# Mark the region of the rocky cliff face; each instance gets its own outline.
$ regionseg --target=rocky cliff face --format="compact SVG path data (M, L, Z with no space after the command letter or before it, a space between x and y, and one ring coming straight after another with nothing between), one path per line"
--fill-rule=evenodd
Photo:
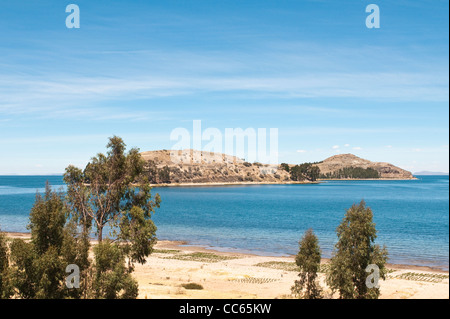
M218 153L189 150L178 151L160 150L141 153L142 157L159 171L166 166L170 169L170 183L228 183L251 182L281 183L290 181L290 174L276 165L272 165L257 163L248 163L234 156ZM156 177L156 182L165 182Z
M364 159L358 157L352 154L340 154L328 158L316 165L320 168L322 174L325 174L329 172L332 173L336 171L345 167L359 167L364 169L371 168L377 170L380 178L397 179L413 179L414 177L411 172L405 170L386 162L374 162Z

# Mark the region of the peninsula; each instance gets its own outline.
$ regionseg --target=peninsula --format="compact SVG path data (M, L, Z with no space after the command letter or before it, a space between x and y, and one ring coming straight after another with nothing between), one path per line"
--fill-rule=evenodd
M282 163L281 165L265 164L256 162L250 163L238 157L225 154L188 149L180 151L161 150L142 152L141 156L147 163L145 172L153 185L165 185L169 186L190 185L259 184L275 184L312 183L323 180L337 179L341 180L374 179L415 179L412 173L389 163L381 162L374 162L360 158L352 154L341 154L330 157L322 161L313 163L293 164Z

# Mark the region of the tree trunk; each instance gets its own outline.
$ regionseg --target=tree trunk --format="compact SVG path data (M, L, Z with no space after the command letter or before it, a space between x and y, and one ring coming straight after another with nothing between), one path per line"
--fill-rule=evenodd
M98 243L101 243L102 242L102 238L103 226L101 226L100 228L99 226L98 233Z

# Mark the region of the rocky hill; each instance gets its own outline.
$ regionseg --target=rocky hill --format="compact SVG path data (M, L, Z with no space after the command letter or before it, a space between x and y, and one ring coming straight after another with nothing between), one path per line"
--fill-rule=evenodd
M248 163L234 156L218 153L189 150L178 151L160 150L141 153L142 157L146 160L148 164L149 176L153 177L152 182L156 184L163 183L238 183L247 182L274 183L291 182L290 174L276 165L272 165L257 163Z
M293 183L291 173L286 170L286 166L290 167L292 173L293 164L283 166L257 163L249 163L239 158L225 154L192 150L175 151L165 150L142 152L142 157L147 163L147 174L153 184L180 184L213 183ZM411 173L388 163L371 162L351 154L343 154L334 156L313 165L319 167L323 179L328 172L328 178L343 169L356 168L375 174L377 178L402 179L409 179L414 178ZM310 182L306 177L302 182Z
M394 179L413 179L414 177L411 172L402 169L389 163L383 162L374 162L364 159L358 157L352 154L340 154L328 158L317 164L318 167L320 168L321 174L333 173L337 171L341 170L347 167L355 167L365 169L372 169L377 171L379 175L379 178Z

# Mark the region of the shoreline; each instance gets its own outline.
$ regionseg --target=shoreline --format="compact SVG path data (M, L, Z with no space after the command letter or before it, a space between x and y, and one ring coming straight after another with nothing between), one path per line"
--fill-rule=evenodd
M248 257L275 258L290 260L295 260L295 255L285 255L263 254L252 253L251 250L246 251L239 249L223 247L217 247L202 245L191 244L187 241L183 240L158 240L155 246L159 249L169 249L196 252L206 252L227 256L231 255L235 256ZM386 267L397 270L426 271L436 273L449 274L449 271L437 266L428 266L408 264L386 263ZM31 239L31 233L21 232L13 232L3 231L2 233L11 238ZM321 263L328 263L330 259L328 258L321 258ZM97 242L95 238L91 239L91 243L95 244Z
M319 184L319 181L308 181L296 182L291 182L212 182L190 183L182 183L150 184L151 188L166 187L203 187L226 186L250 186L255 185L253 186L262 185L300 185L315 184Z
M322 182L333 181L403 181L418 180L420 179L415 177L413 178L392 178L354 179L318 179L315 181L299 181L281 182L201 182L197 183L193 182L189 183L175 183L153 184L149 185L154 188L161 187L193 187L226 186L232 186L271 185L296 185L319 184Z
M421 180L414 176L413 178L369 178L365 179L361 178L351 179L353 178L341 179L318 179L315 181L310 181L306 180L302 181L291 181L267 182L263 181L259 182L247 182L243 181L235 182L198 182L176 183L171 183L149 184L152 188L165 187L204 187L227 186L246 186L269 185L300 185L319 184L323 182L334 181L400 181ZM54 175L0 175L1 176L63 176L56 174Z
M411 178L358 178L334 179L319 179L316 181L404 181L415 180L419 180L419 178L415 177Z

